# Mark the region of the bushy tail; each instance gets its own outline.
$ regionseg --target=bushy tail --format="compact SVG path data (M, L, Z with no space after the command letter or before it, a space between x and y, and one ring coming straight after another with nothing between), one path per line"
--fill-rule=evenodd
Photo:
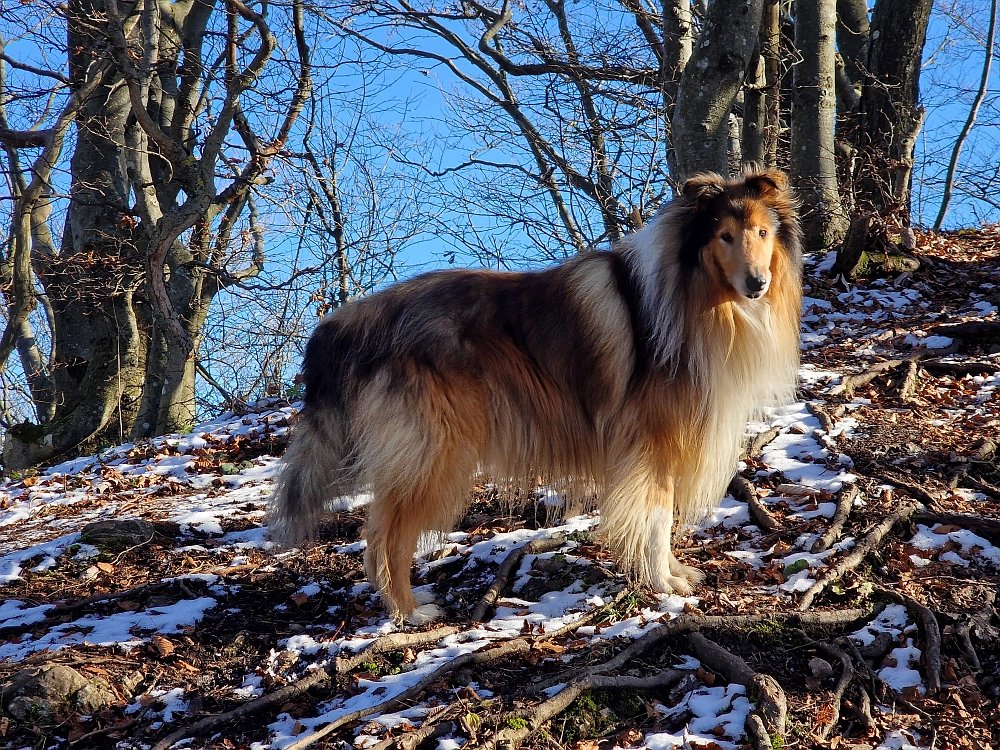
M303 540L315 538L323 512L337 499L355 490L350 464L349 445L343 424L319 426L310 414L293 427L290 445L284 457L285 465L279 478L277 490L272 498L268 521L270 537L283 545L293 545Z

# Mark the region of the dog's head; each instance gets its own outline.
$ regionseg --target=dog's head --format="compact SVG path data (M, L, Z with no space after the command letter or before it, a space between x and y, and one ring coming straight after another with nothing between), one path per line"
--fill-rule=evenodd
M797 225L786 176L781 172L774 170L748 174L741 179L728 181L716 174L700 174L686 181L678 200L685 208L682 219L680 258L682 265L690 270L700 266L733 299L755 299L765 296L770 288L779 253L789 251L791 244L797 249Z

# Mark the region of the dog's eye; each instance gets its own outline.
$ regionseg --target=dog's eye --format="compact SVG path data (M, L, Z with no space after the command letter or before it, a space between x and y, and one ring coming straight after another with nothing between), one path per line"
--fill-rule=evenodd
M732 242L733 238L731 234L728 232L721 234L721 238L724 242L728 243Z
M761 229L760 228L759 233L760 238L764 238L766 237L768 233L766 229Z

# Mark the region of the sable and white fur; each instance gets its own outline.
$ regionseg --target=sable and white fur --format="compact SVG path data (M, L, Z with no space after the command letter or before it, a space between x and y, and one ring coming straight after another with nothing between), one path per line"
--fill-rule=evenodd
M394 616L417 624L437 614L435 606L415 601L408 578L420 534L450 529L466 508L473 477L479 472L500 483L533 489L539 476L596 494L602 513L600 531L630 575L660 591L689 592L701 575L673 558L670 543L674 521L694 521L722 497L735 469L747 421L764 407L788 401L796 381L801 290L800 230L785 176L771 170L728 182L713 173L692 178L655 220L610 251L585 253L538 273L445 270L424 275L346 305L322 321L310 339L304 360L305 406L294 432L272 511L272 532L289 542L313 535L323 512L339 497L366 490L373 494L367 521L366 571Z

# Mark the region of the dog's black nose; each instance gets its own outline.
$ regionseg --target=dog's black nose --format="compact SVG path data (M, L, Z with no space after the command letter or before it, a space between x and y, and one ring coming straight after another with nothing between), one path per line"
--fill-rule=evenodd
M753 293L759 293L764 287L766 283L766 279L762 277L758 277L753 275L748 275L745 281L748 292Z

